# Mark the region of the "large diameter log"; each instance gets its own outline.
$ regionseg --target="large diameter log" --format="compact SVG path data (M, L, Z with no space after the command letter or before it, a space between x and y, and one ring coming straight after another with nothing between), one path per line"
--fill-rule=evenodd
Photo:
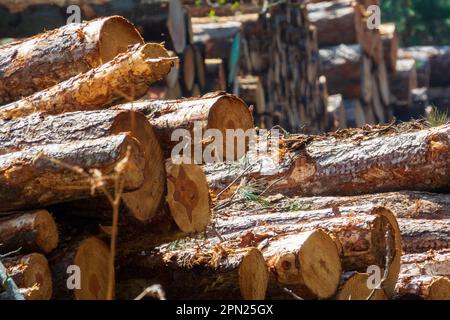
M165 245L143 255L135 255L124 260L123 269L124 274L120 275L124 287L131 280L138 278L145 279L139 288L139 281L131 290L130 297L135 297L153 281L162 285L168 299L204 299L261 300L265 298L268 282L268 270L263 256L257 248L232 248L217 246L211 246L208 241L200 242L192 243L188 242L186 247L182 246L174 249L169 245Z
M93 300L103 300L107 298L109 259L110 252L108 247L103 241L96 237L92 236L81 239L76 238L59 246L59 248L53 252L49 258L49 262L53 277L53 290L55 299ZM77 284L76 277L80 277ZM72 268L76 266L79 268Z
M101 110L103 111L73 112L57 115L49 115L44 117L38 114L33 114L29 116L0 122L0 154L12 152L31 147L36 147L43 144L60 144L104 138L126 132L138 141L145 161L143 170L144 182L140 188L133 192L128 192L122 195L122 201L128 215L133 218L143 222L151 219L158 214L165 190L165 175L164 162L161 148L153 130L145 117L137 112L122 110Z
M90 197L93 187L91 179L82 174L79 170L87 172L94 169L100 170L104 187L108 190L114 190L114 177L116 165L120 164L125 167L122 177L125 191L133 191L142 186L144 179L144 160L138 141L126 135L118 135L105 138L64 144L54 144L32 147L25 150L11 153L0 156L0 170L2 174L0 180L0 211L22 210L72 200ZM73 169L66 167L70 165Z
M402 275L399 279L399 281L396 287L394 298L397 299L409 299L432 300L450 300L450 279L446 277L432 276L423 275L423 276Z
M45 90L41 91L21 100L0 107L0 118L4 119L25 116L35 112L43 112L51 114L56 114L73 111L102 109L115 102L126 99L132 100L141 96L147 91L148 85L163 78L170 71L174 58L170 58L164 47L158 44L147 44L143 45L136 45L109 62L87 72L78 75Z
M20 253L41 252L48 253L55 249L58 243L58 231L54 220L48 211L44 210L38 210L38 211L14 214L10 216L0 217L0 249L3 255L20 249Z
M383 47L383 53L384 59L386 66L390 72L396 72L396 66L398 53L399 43L398 37L396 31L396 27L394 23L387 23L381 25L379 29L382 41Z
M173 158L172 151L175 146L184 141L185 138L191 139L188 143L199 146L200 141L195 141L195 137L209 129L217 129L222 134L224 145L224 151L225 156L233 146L235 159L243 156L236 148L238 141L231 147L226 145L226 134L227 130L247 130L253 128L253 120L250 111L245 103L241 99L223 92L215 92L203 96L199 98L195 98L176 100L147 100L124 104L114 107L118 109L135 110L143 112L147 117L154 128L161 145L164 149L164 155L168 158ZM177 141L173 141L172 136L177 129L184 129L189 137L185 137L176 136L177 139L183 138L183 141ZM201 163L203 159L194 159L196 163ZM176 154L174 155L183 157L183 155ZM190 158L189 154L184 156ZM195 149L192 155L195 156ZM202 139L207 138L202 136Z
M403 250L408 253L412 253L423 252L431 249L438 250L450 247L450 219L436 220L412 219L399 219L399 223L402 236Z
M301 136L293 136L285 143L299 143L300 149L290 153L291 147L282 147L278 150L286 154L274 163L270 155L249 156L248 165L254 164L245 174L247 178L262 179L267 182L274 182L270 189L270 193L277 192L306 196L311 195L350 195L403 190L407 189L422 191L443 189L450 187L449 172L450 136L450 125L445 125L421 130L414 129L403 131L399 128L384 127L384 134L375 129L350 131L347 137L345 132L328 137ZM209 179L210 187L215 190L222 190L242 172L242 165L235 163L227 165L228 172L215 171L223 165L217 164L205 166L205 171ZM355 132L363 133L366 137L361 141ZM262 167L259 161L266 161ZM214 173L208 176L208 172Z
M402 256L401 261L401 274L416 275L425 275L446 276L450 276L450 249L443 249L441 250L431 250L424 253L420 253L406 254Z
M343 274L342 276L341 283L339 287L338 292L335 297L336 300L367 300L370 296L370 300L388 300L388 296L386 294L383 289L378 289L372 294L373 289L371 289L372 282L370 280L370 274L366 273L352 272L351 271Z
M320 46L331 46L341 44L353 44L357 43L362 45L364 42L364 35L363 12L357 4L349 0L340 0L338 1L329 1L311 4L307 4L308 16L308 20L316 26L318 41Z
M143 43L143 39L130 22L119 16L95 19L85 23L72 23L55 30L49 31L30 38L20 40L8 45L1 46L0 51L0 104L11 102L45 89L79 74L87 71L111 60L118 54L126 51L128 46L138 43Z
M51 272L46 258L41 254L34 253L26 255L12 258L3 259L3 262L9 274L17 285L19 289L23 292L26 300L50 300L52 296L52 291L53 285Z
M274 276L276 281L281 285L295 292L295 294L303 298L312 298L327 299L334 295L338 286L342 269L338 248L332 237L322 230L314 230L306 232L284 236L272 239L267 246L261 249L268 266L269 270ZM268 298L273 298L272 295L277 294L270 289L268 293Z

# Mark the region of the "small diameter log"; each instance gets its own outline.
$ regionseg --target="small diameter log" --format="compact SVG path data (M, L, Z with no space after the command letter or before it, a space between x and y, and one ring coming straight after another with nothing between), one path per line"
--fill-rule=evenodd
M224 150L225 154L231 147L226 145L226 133L227 129L236 130L242 129L244 132L249 129L253 128L253 120L250 111L245 103L241 99L223 92L215 92L203 96L199 98L195 98L176 100L147 100L124 104L114 107L118 109L133 110L140 111L145 114L154 128L160 144L164 149L164 154L166 158L173 158L171 153L174 147L181 143L186 144L185 149L189 149L189 144L193 145L193 148L200 146L197 138L200 134L200 141L206 139L201 133L208 129L218 129L224 138ZM182 129L186 131L184 136L176 136L177 139L183 138L182 141L172 141L172 134L178 129ZM237 140L235 145L233 145L235 158L239 158L244 155L237 153ZM178 156L190 158L190 156L185 154L174 154ZM191 155L195 156L195 148ZM195 159L196 162L202 159Z
M398 219L402 236L403 251L407 253L413 253L424 252L431 249L436 250L442 249L450 247L450 219L436 220L412 219Z
M215 91L225 91L227 86L226 71L225 66L222 59L205 59L206 86L206 91L210 92Z
M149 84L162 79L171 69L174 58L170 58L164 47L158 44L146 44L144 45L135 45L126 52L119 55L111 61L87 72L78 75L45 90L41 91L21 100L0 107L0 118L7 119L25 116L35 112L42 112L52 114L56 114L73 111L81 111L105 108L115 102L126 99L133 100L145 94Z
M1 174L0 183L0 211L22 210L72 200L84 198L91 196L94 181L80 173L80 168L86 172L95 169L99 170L103 177L102 181L106 189L110 190L114 188L115 182L111 175L115 175L115 169L118 164L124 166L123 177L124 191L134 191L143 185L144 177L144 159L138 141L126 135L118 135L105 138L64 144L54 144L32 147L25 150L11 153L0 156L0 170ZM75 170L68 169L67 165L79 169ZM123 163L127 156L127 162Z
M44 116L36 114L7 121L0 121L0 154L17 151L25 148L34 147L44 144L61 144L80 141L87 141L127 132L132 137L138 141L145 161L143 185L136 191L123 194L122 199L128 216L142 222L148 221L158 213L165 191L165 173L164 162L161 148L153 130L145 117L137 112L122 110L100 110L102 111L72 112L54 116L52 115ZM111 209L107 214L111 218ZM84 206L88 204L83 200Z
M133 287L131 297L135 297L150 283L160 283L164 289L167 299L190 299L261 300L265 298L269 278L266 263L260 251L255 248L239 248L223 246L212 246L207 241L193 241L179 242L177 246L165 245L160 247L149 253L131 256L126 258L122 267L123 273L121 277L123 286L129 285L133 280L139 284ZM136 281L136 278L141 278L141 281Z
M398 59L396 66L396 70L395 74L391 74L389 79L390 87L394 102L399 105L409 106L412 102L412 95L411 93L413 89L417 88L417 80L416 65L415 60L411 59Z
M52 281L52 277L47 259L41 254L33 253L26 255L17 257L2 259L6 269L22 293L23 293L26 300L50 300L52 296L52 290L53 286Z
M60 245L49 257L49 262L53 277L53 290L55 299L93 300L103 300L107 298L108 280L109 258L110 252L108 247L103 241L96 237L92 236L79 239L72 239L68 242ZM77 276L79 276L79 282L77 282Z
M267 246L261 249L266 260L269 270L277 282L279 286L285 287L304 299L308 298L321 299L327 299L334 295L337 289L342 271L340 258L338 248L334 240L325 232L319 229L307 232L297 233L272 239L268 242ZM268 298L272 298L276 297L279 290L275 290L270 288L268 294Z
M367 300L370 296L370 300L388 300L388 297L382 288L375 291L372 296L373 284L368 273L351 272L347 272L342 275L341 283L339 287L338 292L335 297L336 300Z
M19 253L41 252L48 253L55 249L58 243L58 231L53 218L47 210L39 210L31 212L11 214L10 216L0 217L0 250L3 255L20 249Z
M450 300L450 280L448 277L430 276L424 275L420 276L402 275L399 280L395 289L394 299L409 299L432 300Z
M40 34L31 38L23 39L0 47L0 105L11 102L45 89L79 74L86 72L111 60L118 54L126 51L128 46L143 42L142 37L129 21L119 16L113 16L98 19L83 23L71 23L57 29Z
M423 275L446 276L450 276L450 249L446 249L438 250L431 250L427 252L423 253L418 253L408 254L402 255L401 262L401 274L408 275Z
M380 29L379 29L383 45L383 53L384 59L386 66L390 72L396 72L396 66L398 53L399 43L398 37L396 31L396 27L394 23L387 23L380 25Z

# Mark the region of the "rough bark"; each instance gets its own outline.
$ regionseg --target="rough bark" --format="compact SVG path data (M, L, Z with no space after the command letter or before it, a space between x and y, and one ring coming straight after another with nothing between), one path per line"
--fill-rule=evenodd
M81 111L105 108L115 102L126 99L132 100L145 94L148 85L163 78L170 70L173 64L173 58L169 58L167 51L160 44L146 44L144 45L135 45L126 52L119 55L111 61L87 72L78 75L45 90L41 91L21 100L0 107L0 118L7 119L24 116L37 112L55 114L73 111Z
M138 43L143 43L143 39L133 25L123 18L118 16L102 18L79 24L73 23L54 30L50 31L0 47L0 104L11 102L45 89L79 74L87 71L111 60L118 54L126 51L128 46Z
M122 294L128 295L120 298L129 298L137 296L150 283L158 283L162 285L168 299L184 299L188 297L195 300L200 299L229 299L260 300L265 298L268 281L268 273L266 264L260 251L255 248L243 248L211 245L208 241L193 241L179 242L175 245L165 245L143 255L136 255L127 257L122 266L123 272L120 276L121 280L120 286ZM135 278L138 274L140 279Z
M164 149L164 154L166 158L173 158L172 155L173 148L181 143L188 150L183 150L183 154L176 153L175 156L183 157L190 162L197 152L196 150L207 144L199 141L206 139L202 134L208 129L217 129L221 132L222 137L226 137L226 129L241 129L244 131L253 128L253 121L252 116L247 106L241 99L223 92L215 92L203 96L199 98L195 98L176 100L147 100L124 104L114 107L118 109L135 110L143 112L152 124L161 145ZM181 141L172 141L172 136L176 129L180 133L182 128L185 134L180 137L178 134L174 137L178 139L182 138ZM243 153L237 153L235 148L234 159L242 157ZM196 157L194 163L200 163L204 160ZM225 156L228 149L224 138L224 148ZM217 156L220 160L221 155L217 153Z
M341 280L338 292L335 297L336 300L367 300L370 296L370 300L388 300L387 296L383 289L379 289L374 292L372 296L371 295L373 290L370 286L371 282L369 278L371 276L367 273L363 273L355 272L350 271L343 274Z
M402 256L401 261L401 274L408 275L419 275L442 276L450 277L450 249L446 249L438 250L437 251L433 250L423 253L406 254Z
M144 179L144 159L138 142L127 135L118 135L105 138L64 144L53 144L31 147L22 151L14 152L0 156L0 169L2 173L0 181L1 196L0 211L8 211L29 209L66 201L90 197L92 192L93 182L92 178L85 173L95 169L102 172L104 187L109 190L114 188L114 172L116 165L120 163L129 155L123 174L124 191L132 191L141 187Z
M402 275L399 279L399 281L396 287L394 298L397 299L409 299L432 300L450 300L450 281L447 277L423 276Z
M424 252L431 249L436 250L442 249L450 247L450 219L436 220L412 219L398 219L402 236L403 250L407 253L411 253Z
M39 210L31 212L17 213L0 218L0 250L3 255L20 249L20 254L35 252L39 252L48 253L55 249L58 243L58 231L53 218L47 210Z
M17 285L20 291L23 293L26 300L50 300L52 296L52 277L47 259L41 254L33 253L27 255L19 256L11 258L3 259L3 262L9 274Z

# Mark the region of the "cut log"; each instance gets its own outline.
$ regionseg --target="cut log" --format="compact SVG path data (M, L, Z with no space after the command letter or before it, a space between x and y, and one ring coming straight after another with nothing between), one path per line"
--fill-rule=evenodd
M180 75L182 90L184 95L190 95L191 92L195 83L196 74L195 55L194 46L187 46L183 54L181 62Z
M32 147L25 150L11 153L0 156L0 169L2 173L0 181L0 211L6 211L21 210L43 206L55 203L84 198L91 196L94 180L89 176L85 173L97 168L102 175L102 181L106 190L114 189L115 182L113 176L117 165L125 166L122 176L125 191L133 191L142 186L144 179L144 159L138 142L127 135L118 135L105 138L64 144L54 144ZM126 164L122 162L127 159ZM74 168L70 170L67 166Z
M334 295L338 287L341 271L341 264L338 249L333 239L325 232L321 230L314 230L312 231L289 235L271 239L265 247L261 249L270 271L280 285L291 290L297 295L303 298L327 299ZM268 296L269 299L277 296L277 290L269 289Z
M183 157L190 162L192 157L195 157L194 162L198 164L202 163L203 159L197 159L195 148L201 148L200 141L195 141L200 134L200 140L207 138L201 135L208 129L215 129L219 130L223 137L226 137L226 130L241 130L245 131L254 127L252 116L247 106L241 99L223 92L216 92L205 95L200 98L195 98L176 100L147 100L124 104L114 107L119 109L134 110L143 112L147 117L154 128L161 145L164 149L164 154L166 158ZM238 159L244 155L237 152L237 140L232 147L235 149L231 150L229 145L228 148L224 139L224 150L225 154L234 150L234 159ZM189 140L184 150L178 150L177 152L183 151L184 154L172 154L173 148L180 143L185 143ZM181 141L172 141L172 136L177 129L185 129L184 136L175 135L175 139L184 139ZM194 152L189 155L185 152L190 150L190 144L194 147ZM220 159L220 153L216 156Z
M206 89L206 80L207 82L205 67L204 51L201 44L194 44L195 64L195 68L196 82L199 86L202 93L206 92L205 87Z
M179 82L180 74L180 65L179 60L175 61L174 60L174 64L169 73L166 75L165 79L165 83L168 88L172 88L176 86ZM172 57L176 57L175 53L171 51L169 51L169 56Z
M415 276L405 275L400 277L399 281L396 287L394 298L397 299L409 299L432 300L450 300L450 281L447 277L425 276Z
M73 112L54 116L50 115L44 117L36 113L26 117L4 121L0 121L0 155L31 147L35 148L44 144L60 144L104 138L122 133L127 133L138 141L144 160L144 183L137 191L124 193L122 197L124 209L130 218L143 222L149 221L158 214L165 190L165 175L164 160L161 148L153 130L145 117L137 112L121 110L101 110L103 111ZM111 209L107 215L111 218Z
M359 6L352 1L348 0L339 0L337 1L329 1L312 4L307 4L308 15L308 19L317 29L318 42L321 47L326 46L332 46L340 44L355 44L357 43L363 45L364 41L364 26L363 21L364 17L364 13Z
M383 289L377 289L371 297L373 289L368 285L371 284L370 277L371 276L367 273L351 272L347 272L342 275L341 283L339 287L337 295L335 297L336 300L367 300L370 296L370 300L388 300L387 296Z
M169 58L167 51L159 44L147 44L145 45L137 45L117 57L113 60L97 68L69 79L45 90L13 103L0 107L0 118L4 119L25 116L35 112L43 112L51 114L57 114L72 111L102 109L115 102L126 99L133 100L145 94L148 85L163 78L170 70L173 64L173 58Z
M265 100L265 96L263 87L259 77L249 76L239 77L238 81L239 85L239 97L247 103L247 105L254 107L254 116L259 116L257 115L262 114L266 111Z
M169 245L162 246L149 253L142 255L135 255L124 260L121 277L123 286L138 275L140 279L145 279L141 287L135 285L130 296L125 298L135 297L154 280L162 285L168 299L183 299L187 296L191 299L219 299L234 300L238 299L251 300L261 300L265 298L268 281L268 273L266 264L260 251L255 248L230 248L210 245L206 242L193 243L188 241L186 247L181 243L175 250Z
M386 68L385 61L381 61L376 67L376 79L373 81L377 83L378 94L379 98L383 104L385 108L389 107L391 102L390 99L390 95L389 79L388 74ZM375 91L374 93L374 97L376 97L377 93Z
M436 250L442 249L450 247L450 219L436 220L414 219L398 219L402 236L403 250L407 253L413 253L424 252L431 249Z
M45 89L79 74L87 71L111 60L118 54L126 51L128 46L139 43L143 43L143 39L130 22L120 16L114 16L90 21L82 24L72 23L55 30L50 31L0 47L0 104L11 102Z
M328 120L327 131L332 131L346 128L347 126L346 111L343 102L342 95L338 94L336 95L332 95L328 96L327 103L327 111L328 115L327 118Z
M206 91L212 92L213 91L225 91L227 86L226 77L226 72L224 64L222 59L205 59L205 70L207 82L206 85Z
M92 236L81 239L70 239L70 242L61 244L58 249L53 252L49 258L49 262L53 277L53 283L54 299L60 299L89 300L104 300L107 296L109 260L110 251L108 247L103 241L96 237ZM80 277L78 285L74 279L75 274ZM68 283L71 285L69 289ZM72 268L76 266L79 268Z
M396 104L408 106L411 105L412 100L411 91L417 87L417 81L416 64L415 60L411 59L399 59L397 62L397 69L395 73L390 76L389 80L389 84L393 98Z
M270 243L271 239L290 234L314 230L320 228L334 234L336 244L340 252L343 271L354 271L367 272L367 266L376 265L383 269L389 264L387 280L384 288L388 294L392 293L396 282L400 267L401 244L399 227L393 214L389 209L380 208L367 207L355 207L339 208L338 212L332 209L312 211L269 212L262 210L258 213L250 213L246 211L231 211L215 212L215 229L222 239L261 247L266 243ZM208 235L213 238L217 237L215 233L209 231Z
M38 210L38 211L22 213L18 213L0 218L0 250L3 255L20 249L21 254L25 253L38 252L48 253L55 249L58 243L58 231L54 220L48 211L44 210Z
M433 47L409 47L405 48L400 48L398 51L398 59L411 59L415 60L415 64L417 79L417 87L430 87L431 65L430 58L433 53L436 52Z
M2 259L5 266L9 274L17 285L21 292L23 293L26 300L50 300L52 296L52 277L47 259L41 254L34 253L26 255L12 258Z
M401 260L402 264L401 269L401 274L408 275L424 275L445 276L450 277L450 249L445 249L436 251L432 250L424 253L407 254L402 256Z
M396 70L397 57L398 53L399 43L398 37L396 31L396 27L394 23L389 23L380 25L380 31L383 47L383 53L384 59L386 66L390 72L395 72Z

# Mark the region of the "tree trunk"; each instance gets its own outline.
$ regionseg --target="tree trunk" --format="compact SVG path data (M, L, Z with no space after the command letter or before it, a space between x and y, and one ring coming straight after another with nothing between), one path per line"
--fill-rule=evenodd
M390 72L396 72L396 66L398 53L399 43L398 37L396 31L396 27L394 23L388 23L380 25L380 31L383 47L383 53L384 59L386 66Z
M105 300L107 295L108 281L109 258L110 252L108 246L101 240L95 236L85 237L80 237L79 234L74 234L65 236L60 246L49 257L49 263L52 271L54 288L54 299L95 300ZM74 279L79 276L79 283ZM74 268L70 266L76 266L79 268Z
M3 255L4 254L20 249L20 253L41 252L48 253L55 249L58 243L58 230L53 218L47 210L39 210L30 212L12 214L4 217L0 217L0 249Z
M24 295L26 300L50 300L52 296L52 277L47 259L42 254L34 253L30 254L11 258L2 259L5 266L9 274L17 285L20 290Z
M408 275L423 275L446 276L450 276L450 249L446 249L438 250L437 251L431 250L427 252L423 253L419 253L407 254L403 255L401 260L402 264L401 269L401 274Z
M154 128L164 152L165 157L174 159L173 156L179 157L183 158L189 162L194 158L195 163L202 163L204 159L199 159L197 150L202 150L202 144L205 148L208 142L203 142L207 137L202 135L208 129L215 129L219 130L223 138L223 153L218 150L216 155L218 159L222 159L226 156L229 149L226 144L226 129L238 130L242 129L244 132L249 129L253 128L253 121L252 116L247 106L241 99L223 92L217 92L205 95L199 98L195 98L176 100L147 100L124 104L114 107L118 109L135 110L143 112L147 117ZM234 159L240 158L247 149L237 152L237 142L233 145L234 151ZM173 150L176 146L180 147L180 143L184 147L183 154L176 153L172 155ZM178 139L182 138L181 142L171 140L173 134Z
M268 280L268 273L266 264L260 251L255 248L240 248L221 246L212 246L206 241L187 241L180 243L174 247L170 245L165 245L143 255L130 256L123 260L121 279L121 292L130 291L125 298L135 297L146 287L152 283L158 283L162 285L168 299L184 299L188 297L192 299L259 300L265 299ZM123 289L130 286L130 290Z
M339 287L338 292L335 297L336 300L367 300L370 296L370 300L388 300L387 296L383 289L379 289L375 291L373 295L371 296L373 290L369 288L370 280L370 275L367 273L362 273L350 271L343 274L341 279L341 283Z
M438 220L410 219L398 219L402 236L403 250L407 253L413 253L424 252L431 249L436 250L442 249L450 247L450 219Z
M170 70L173 64L173 58L169 58L167 51L160 44L148 44L144 45L137 45L117 57L113 60L97 68L78 75L45 90L13 103L0 107L0 118L7 119L25 116L35 112L57 114L72 111L81 111L97 109L102 109L115 102L126 99L133 100L145 94L148 85L163 78Z
M31 147L35 148L44 144L63 144L81 141L89 141L95 139L104 138L125 132L138 141L144 157L144 183L137 191L124 193L122 197L124 206L129 217L144 222L148 221L158 214L165 190L165 175L164 160L161 148L153 130L145 117L137 112L121 110L101 110L103 111L73 112L54 116L50 115L45 117L38 114L33 114L23 118L14 119L7 121L0 121L0 154L8 153ZM111 209L107 215L111 217Z
M123 177L124 191L134 191L143 185L144 177L144 159L140 148L136 140L126 135L118 135L99 139L61 144L54 144L32 147L25 150L11 153L0 156L0 169L3 173L0 180L0 211L23 210L71 200L86 198L91 196L94 181L85 173L97 169L102 173L104 187L108 190L114 189L114 173L117 165L124 166ZM126 165L122 162L128 156Z
M133 25L123 18L118 16L102 18L80 24L69 24L58 29L50 31L0 47L0 105L17 100L50 87L79 74L87 71L111 60L118 54L126 51L128 46L138 43L143 43L143 39Z
M402 275L396 287L394 298L397 299L409 299L432 300L450 300L450 281L447 277L425 276L418 276Z

